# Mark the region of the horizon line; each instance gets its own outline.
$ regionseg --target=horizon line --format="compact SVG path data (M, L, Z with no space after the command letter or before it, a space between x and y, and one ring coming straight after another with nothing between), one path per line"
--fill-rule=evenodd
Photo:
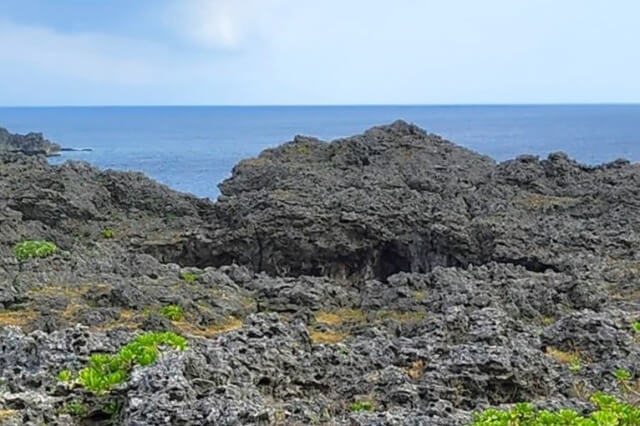
M597 102L540 102L504 103L416 103L397 104L393 103L388 104L376 103L350 104L54 104L32 105L0 105L0 109L19 108L136 108L166 108L171 107L200 108L289 108L293 107L300 108L329 107L476 107L481 106L486 107L519 106L525 107L530 106L633 106L640 105L640 101L634 102Z

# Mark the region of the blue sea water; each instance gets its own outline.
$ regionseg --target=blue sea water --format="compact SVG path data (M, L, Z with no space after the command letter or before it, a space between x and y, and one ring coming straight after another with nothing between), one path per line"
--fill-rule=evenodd
M103 168L141 171L175 189L214 199L219 193L216 185L229 175L233 165L241 159L257 155L261 150L291 140L295 134L311 135L327 140L359 133L370 127L400 119L412 122L457 143L501 161L526 153L544 156L553 151L563 151L582 162L593 164L624 158L640 162L640 105L567 105L537 106L354 106L290 107L126 107L0 108L0 126L19 133L42 131L47 138L66 147L93 148L93 152L70 152L50 161L57 163L70 159L81 159Z

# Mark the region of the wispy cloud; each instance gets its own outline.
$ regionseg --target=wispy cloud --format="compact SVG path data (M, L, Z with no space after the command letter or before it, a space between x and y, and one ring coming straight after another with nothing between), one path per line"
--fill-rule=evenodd
M203 47L213 49L235 49L240 47L244 42L255 37L267 36L269 31L274 28L274 24L282 7L288 3L292 4L291 0L170 0L165 10L165 19L176 32L186 39Z
M76 33L70 34L60 33L48 28L42 27L18 25L7 21L0 21L0 44L3 48L3 57L15 64L33 68L52 75L73 77L82 80L98 82L113 82L123 84L140 84L148 81L161 70L158 58L163 57L161 50L156 44L116 36L92 33Z

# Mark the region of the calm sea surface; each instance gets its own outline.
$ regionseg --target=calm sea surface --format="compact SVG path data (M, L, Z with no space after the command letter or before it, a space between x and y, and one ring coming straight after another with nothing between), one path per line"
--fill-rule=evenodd
M291 140L295 134L311 135L327 140L359 133L371 126L404 119L462 145L501 161L526 153L544 156L551 152L562 151L585 163L595 164L623 157L633 161L640 161L640 105L568 105L564 106L367 106L339 107L106 107L66 108L0 108L0 126L19 133L42 131L47 138L66 147L93 148L92 152L67 153L50 161L57 163L70 159L81 159L103 168L141 171L173 188L200 196L214 198L219 194L217 184L228 176L233 165L241 159L257 155L261 150Z

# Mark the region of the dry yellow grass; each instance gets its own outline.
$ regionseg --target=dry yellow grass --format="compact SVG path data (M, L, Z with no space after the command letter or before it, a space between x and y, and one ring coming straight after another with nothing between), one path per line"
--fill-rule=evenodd
M411 366L407 369L407 373L412 379L417 380L421 377L424 371L425 364L423 360L418 360L414 362L413 362Z
M529 209L543 209L561 207L569 207L578 203L578 199L569 197L562 197L539 194L532 194L518 200L518 203Z
M180 330L186 334L202 337L210 338L222 333L228 332L239 329L243 326L243 321L234 317L229 317L228 319L221 323L211 325L203 328L194 325L186 321L176 321L172 323Z
M308 332L313 343L318 344L335 344L340 342L344 340L348 335L345 333L333 331L312 331L314 330Z
M553 324L556 321L554 317L548 316L544 316L540 318L540 320L541 324L545 326L549 326Z
M0 421L8 420L9 419L17 415L17 413L15 410L7 409L0 409Z
M57 285L49 286L33 289L26 293L30 296L58 296L63 295L70 298L78 298L90 292L93 292L99 290L104 290L110 288L107 284L94 284L90 283L88 284L73 286L61 286Z
M131 310L122 310L118 319L107 324L99 326L94 328L95 330L104 331L111 330L117 328L125 328L131 330L137 330L140 324L140 320L139 313Z
M560 363L565 364L569 364L581 361L580 360L580 354L574 351L570 352L564 351L551 347L546 347L546 354Z
M0 326L15 326L22 327L28 324L37 318L38 313L34 311L14 310L16 311L0 311Z
M84 307L89 307L86 305L75 303L69 303L64 310L61 315L68 320L70 320L74 317L76 313L82 309Z
M424 319L426 315L424 311L404 311L386 310L382 310L377 312L376 317L378 320L382 320L389 319L396 322L401 323L407 323L416 322L420 321Z
M413 299L418 302L420 302L424 301L427 295L427 292L423 290L419 290L421 291L414 291L412 294Z
M316 312L315 317L316 322L324 324L336 326L345 323L363 323L366 319L364 312L360 310L348 309L340 309L333 311L322 311Z

